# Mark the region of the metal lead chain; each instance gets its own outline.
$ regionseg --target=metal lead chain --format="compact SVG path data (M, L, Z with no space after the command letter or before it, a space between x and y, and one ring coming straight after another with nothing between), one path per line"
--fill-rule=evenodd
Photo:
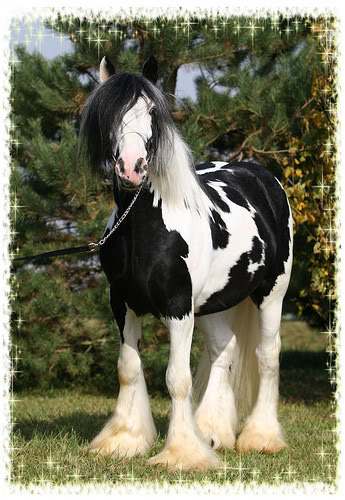
M145 184L147 177L145 177L140 187L133 198L130 204L122 215L108 234L104 237L97 243L92 242L88 244L90 248L90 251L95 251L98 246L102 246L107 240L117 229L123 221L127 216L133 206Z

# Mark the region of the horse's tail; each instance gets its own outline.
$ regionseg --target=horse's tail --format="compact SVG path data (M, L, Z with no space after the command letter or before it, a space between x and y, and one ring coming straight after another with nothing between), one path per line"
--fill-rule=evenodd
M232 317L232 328L235 335L231 369L229 375L229 380L234 393L239 422L248 416L256 401L259 387L259 377L258 364L256 354L256 348L259 342L259 312L256 306L248 296L241 303L234 307Z
M233 351L231 367L229 374L229 381L234 392L238 418L239 422L247 417L255 403L257 397L259 382L258 362L256 356L256 350L259 340L259 313L257 308L249 296L231 310L231 327L235 335L231 342L233 345ZM200 402L206 389L211 368L210 363L210 359L206 347L201 355L193 386L193 398L195 407Z

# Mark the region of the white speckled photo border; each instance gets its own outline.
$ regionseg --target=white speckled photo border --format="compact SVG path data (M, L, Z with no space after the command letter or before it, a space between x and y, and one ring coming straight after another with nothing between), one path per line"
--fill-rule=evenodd
M15 403L11 391L11 382L16 370L16 359L9 359L10 337L9 325L11 296L14 292L10 284L10 243L15 227L15 212L20 209L20 200L15 199L9 192L9 179L11 164L9 147L20 140L20 131L12 129L10 120L9 79L12 67L21 62L16 60L12 49L16 41L16 26L19 22L32 28L27 31L24 42L28 46L33 46L40 52L45 42L40 26L40 19L55 19L58 14L66 18L81 15L90 19L90 25L101 15L103 19L116 17L125 20L130 20L138 16L152 21L161 15L174 19L178 16L185 19L185 24L176 27L189 36L189 20L192 15L199 17L212 16L215 37L218 29L224 29L221 25L217 25L217 16L245 15L253 18L253 24L246 29L252 29L253 43L255 43L255 17L273 16L281 13L287 17L295 15L321 16L326 18L335 17L339 28L337 34L337 53L331 53L325 48L326 57L339 59L338 70L338 86L343 89L343 72L341 55L344 51L343 32L343 19L340 11L329 2L318 2L319 6L311 7L306 3L298 2L299 7L292 8L272 2L251 2L245 7L238 4L230 7L221 4L209 10L206 2L188 2L188 8L181 8L178 4L165 6L162 0L146 5L144 1L131 3L132 7L127 9L120 9L97 2L97 10L92 6L96 2L83 1L84 8L76 5L57 7L58 2L50 2L20 5L12 4L2 19L1 57L2 117L0 121L1 165L0 173L1 185L0 233L1 249L0 267L2 335L1 356L2 430L2 439L1 478L2 490L7 490L9 494L22 497L30 494L101 496L111 494L137 497L148 494L163 496L197 494L217 497L234 494L258 496L276 494L299 496L319 494L323 496L341 494L342 485L341 464L344 466L342 455L344 437L341 431L342 399L339 387L336 395L338 420L340 459L337 488L327 487L317 480L312 484L290 484L254 487L251 491L241 483L241 457L237 458L239 474L239 480L235 485L217 486L205 483L197 485L180 483L173 487L168 485L140 485L130 479L130 469L125 483L120 487L115 487L97 485L81 486L75 482L69 487L56 489L46 481L41 487L33 486L25 490L10 484L10 451L11 407ZM329 154L329 144L336 141L339 146L336 161L337 169L335 176L337 198L335 202L336 214L330 223L337 236L338 270L336 278L337 286L337 301L336 322L333 321L334 314L330 310L330 325L327 333L330 339L330 377L337 378L339 386L342 381L341 372L344 348L338 337L342 316L341 306L342 290L342 263L340 259L342 235L341 224L344 214L343 202L341 198L344 181L340 171L343 160L341 153L341 126L339 117L342 116L343 109L341 98L338 107L332 111L336 125L336 133L325 146L325 153ZM101 48L102 40L94 35L89 42ZM58 43L65 43L63 39L52 33Z

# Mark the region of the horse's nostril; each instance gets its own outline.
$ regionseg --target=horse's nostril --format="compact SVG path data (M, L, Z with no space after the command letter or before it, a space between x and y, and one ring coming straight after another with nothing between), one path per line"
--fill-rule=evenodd
M142 175L146 170L147 172L147 168L145 168L147 164L145 159L141 157L136 161L136 162L134 170L137 174L141 174Z

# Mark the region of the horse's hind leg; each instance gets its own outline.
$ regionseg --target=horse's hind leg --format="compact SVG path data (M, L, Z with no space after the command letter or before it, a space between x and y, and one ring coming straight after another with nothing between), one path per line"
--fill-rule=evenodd
M277 416L277 411L279 395L279 358L281 342L280 341L280 326L282 306L282 297L275 297L272 292L273 296L269 296L260 309L259 315L260 321L260 338L256 353L258 361L259 374L260 378L258 396L253 409L245 424L236 444L238 451L243 452L256 451L277 452L287 447L283 435Z
M151 447L156 438L156 431L153 421L138 349L138 345L141 335L141 324L140 320L133 311L127 308L118 362L118 373L120 385L120 389L114 413L112 417L90 445L92 451L105 455L113 454L123 457L145 454Z
M207 386L199 405L196 411L195 416L196 422L205 440L215 449L233 449L235 442L235 435L237 423L237 416L234 395L229 382L229 370L231 366L233 347L233 333L231 327L231 310L226 311L198 318L197 324L203 332L205 336L205 346L206 354L209 358L210 368L209 376Z

